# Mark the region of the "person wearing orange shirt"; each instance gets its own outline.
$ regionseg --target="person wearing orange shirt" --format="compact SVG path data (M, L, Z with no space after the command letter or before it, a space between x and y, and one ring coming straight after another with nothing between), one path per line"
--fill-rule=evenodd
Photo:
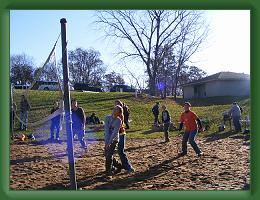
M185 102L184 105L184 111L181 115L180 120L179 132L182 128L184 124L185 128L185 129L182 141L182 151L179 155L179 156L183 156L187 154L187 144L188 140L194 150L198 156L199 157L203 155L202 151L200 149L195 141L195 138L198 132L198 130L202 129L202 125L200 120L196 114L190 110L191 105L189 102Z

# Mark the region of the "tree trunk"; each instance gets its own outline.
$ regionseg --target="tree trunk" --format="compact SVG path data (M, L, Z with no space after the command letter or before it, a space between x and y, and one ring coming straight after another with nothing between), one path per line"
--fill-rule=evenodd
M180 65L179 65L176 71L175 79L174 90L174 99L176 102L177 96L177 87L179 76L180 69Z
M171 89L171 95L174 96L174 76L172 76L172 80Z
M149 80L150 84L150 95L155 96L156 92L156 81L155 77L150 77L150 82Z

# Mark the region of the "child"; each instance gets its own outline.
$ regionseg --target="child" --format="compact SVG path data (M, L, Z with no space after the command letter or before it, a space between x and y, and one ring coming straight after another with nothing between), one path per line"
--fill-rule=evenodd
M123 105L123 109L124 119L125 129L129 129L129 118L130 112L128 107L124 102Z
M105 147L104 149L106 161L105 160L106 175L110 176L113 175L113 160L115 160L113 157L113 155L118 144L119 140L119 132L121 125L123 122L120 117L121 116L123 115L123 111L122 107L117 105L118 106L115 106L112 112L112 115L107 116L105 119L105 136L104 134L105 142Z
M122 122L121 126L119 130L119 137L118 150L118 154L120 158L122 164L122 168L126 170L128 173L132 173L136 171L135 170L131 164L129 160L125 151L126 135L124 120L124 112L121 116L120 114L120 118ZM117 105L123 107L123 103L119 100L116 100L114 104L116 107ZM120 171L120 169L117 170Z
M58 142L60 142L59 136L60 128L60 123L61 115L58 115L54 117L51 120L51 125L50 129L51 135L49 140L52 141L55 141L56 140ZM59 102L55 102L53 108L51 110L51 114L58 110L59 108ZM56 128L56 135L55 140L54 140L54 132Z
M171 118L168 110L167 110L165 105L163 105L162 108L163 112L162 110L162 117L163 127L165 139L165 142L169 142L170 141L169 138L169 128L171 120Z
M153 106L152 111L152 112L154 116L154 126L158 126L159 122L158 118L159 116L159 104L160 106L159 102L155 102L157 103Z
M201 157L203 154L199 147L198 146L195 141L195 136L196 136L198 132L198 127L200 131L201 128L202 130L202 125L200 120L196 114L190 110L191 105L189 102L185 102L184 105L184 111L181 115L180 119L180 123L179 132L182 128L184 123L185 127L185 131L183 136L182 145L182 151L179 155L179 156L183 156L187 154L187 144L188 140L189 142L193 148L196 153L198 157Z

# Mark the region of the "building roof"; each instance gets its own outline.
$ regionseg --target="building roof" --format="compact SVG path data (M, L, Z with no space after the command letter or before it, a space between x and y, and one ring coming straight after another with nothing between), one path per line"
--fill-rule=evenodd
M191 83L184 84L182 85L183 87L191 85L195 85L207 82L215 81L228 80L250 80L250 75L242 73L228 72L220 72L215 74L214 74L198 80L190 82Z

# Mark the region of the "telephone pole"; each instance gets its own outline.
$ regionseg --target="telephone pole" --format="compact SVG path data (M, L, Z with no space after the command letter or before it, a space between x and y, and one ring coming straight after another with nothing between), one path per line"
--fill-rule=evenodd
M70 188L74 190L77 190L77 186L75 168L74 154L73 145L72 128L71 107L70 95L69 84L69 75L67 49L66 28L66 24L67 22L65 18L60 19L61 27L61 32L62 52L63 76L64 97L63 95L64 100L65 118L67 137L67 146L68 156L69 166L70 184Z

